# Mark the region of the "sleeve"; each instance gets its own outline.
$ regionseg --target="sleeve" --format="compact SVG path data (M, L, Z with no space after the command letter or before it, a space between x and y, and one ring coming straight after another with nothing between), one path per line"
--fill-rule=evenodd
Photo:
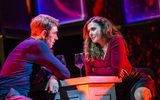
M92 65L88 63L88 62L84 60L85 70L86 76L95 76L95 72L94 74L92 70Z
M117 37L116 39L116 37L112 40L111 41L111 45L110 43L111 47L111 53L110 60L111 66L103 67L94 67L94 70L93 70L96 75L103 75L116 76L120 76L120 72L122 68L124 59L124 55L126 54L125 51L125 46L124 41L121 37Z
M42 66L44 66L52 71L52 73L56 75L57 77L61 79L70 78L70 73L67 67L60 62L50 51L50 50L47 45L46 45L43 43L38 43L40 44L36 45L37 48L34 55L35 57L34 56L36 64L38 64Z

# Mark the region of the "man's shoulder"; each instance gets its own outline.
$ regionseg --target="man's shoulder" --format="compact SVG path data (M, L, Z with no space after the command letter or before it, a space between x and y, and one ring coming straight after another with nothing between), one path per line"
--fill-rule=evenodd
M45 41L40 40L40 39L28 38L27 39L22 42L22 43L26 44L37 45L37 46L40 45L47 45L43 42Z

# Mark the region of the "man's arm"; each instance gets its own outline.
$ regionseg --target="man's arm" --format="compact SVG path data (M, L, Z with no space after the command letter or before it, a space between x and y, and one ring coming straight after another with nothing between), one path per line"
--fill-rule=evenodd
M51 72L55 74L57 77L61 79L70 78L70 73L67 67L60 62L50 51L50 50L45 43L39 43L38 47L37 45L37 50L34 52L36 53L35 58L35 62L40 65L44 66L50 70L51 70Z

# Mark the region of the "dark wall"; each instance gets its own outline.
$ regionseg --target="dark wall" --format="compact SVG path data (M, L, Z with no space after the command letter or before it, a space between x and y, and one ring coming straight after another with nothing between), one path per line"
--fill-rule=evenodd
M133 67L142 68L148 68L152 70L154 74L154 77L157 88L160 94L160 38L159 40L160 34L160 22L158 21L153 22L149 21L151 22L146 22L129 25L127 25L122 28L122 32L124 35L128 44L129 52L129 59Z
M125 17L123 4L123 0L86 0L86 4L87 8L88 18L92 17L93 16L100 16L105 17L112 21L114 24L119 25L125 24Z
M27 6L27 1L25 0L13 0L15 1L9 0L1 0L0 2L1 8L0 6L1 16L1 21L2 27L7 27L19 29L28 29L29 23L31 16L31 12L28 10L32 8L29 8L29 6Z
M3 38L1 34L0 37L0 69L2 65L2 63L4 60L4 51Z
M80 74L79 70L76 66L75 68L74 61L74 54L77 53L83 52L83 41L81 33L80 35L71 36L67 37L63 37L59 38L59 39L56 43L53 49L55 51L55 55L60 54L64 54L66 59L67 66L71 72L71 76L74 77L78 77ZM84 71L83 74L84 76Z

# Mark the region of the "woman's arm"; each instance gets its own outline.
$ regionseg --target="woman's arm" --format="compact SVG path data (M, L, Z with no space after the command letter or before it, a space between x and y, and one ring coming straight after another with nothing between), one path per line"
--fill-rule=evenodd
M85 68L86 76L94 76L97 75L93 72L92 68L94 67L92 65L85 61L84 62Z
M114 37L110 42L110 48L111 52L110 52L111 54L109 55L111 55L109 60L111 65L111 66L101 67L97 67L95 66L94 68L90 69L92 68L89 69L92 70L95 75L105 75L116 76L120 76L120 73L124 62L123 62L125 57L124 57L126 53L124 41L121 37Z

